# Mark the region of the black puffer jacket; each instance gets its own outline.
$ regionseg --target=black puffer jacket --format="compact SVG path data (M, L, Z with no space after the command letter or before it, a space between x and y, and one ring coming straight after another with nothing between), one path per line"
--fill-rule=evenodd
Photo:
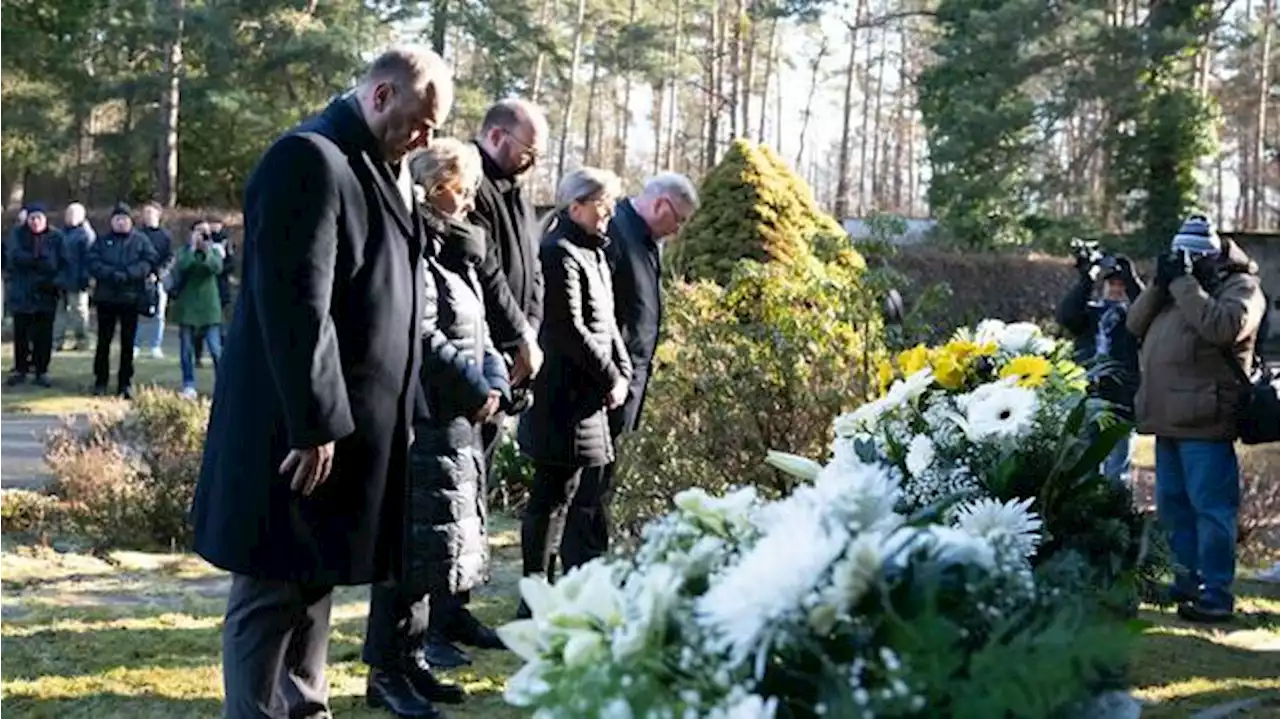
M58 230L49 229L37 236L25 225L16 229L5 257L7 278L5 304L8 311L13 314L52 313L56 311L59 289L56 282L59 265L59 250L62 240Z
M444 224L432 217L427 225L442 225L435 228L442 237L426 261L426 285L423 321L423 359L415 424L415 440L411 450L408 520L407 584L415 591L459 593L471 589L487 580L489 551L486 524L484 457L479 444L479 424L471 419L495 390L508 402L511 393L505 363L495 349L486 325L485 308L475 266L484 258L485 236L478 227L457 223Z
M155 271L157 258L155 249L146 236L135 230L125 235L114 232L101 236L90 246L87 257L89 273L95 280L94 301L99 304L137 305L144 291L146 277Z
M1124 419L1133 420L1134 399L1140 382L1139 361L1139 341L1126 328L1128 306L1092 300L1094 281L1083 277L1064 298L1058 309L1057 320L1060 326L1072 335L1074 342L1074 360L1089 370L1092 394L1113 404L1116 412ZM1126 287L1129 303L1134 302L1141 292L1144 286L1135 278L1126 278ZM1105 336L1105 358L1099 358L1099 340Z
M606 410L607 395L618 380L631 378L632 364L616 324L611 274L602 249L608 238L585 231L563 212L554 221L543 242L540 254L546 289L543 321L538 338L544 353L544 364L533 385L534 406L522 416L518 436L522 450L537 462L577 467L599 466L612 462L614 453Z

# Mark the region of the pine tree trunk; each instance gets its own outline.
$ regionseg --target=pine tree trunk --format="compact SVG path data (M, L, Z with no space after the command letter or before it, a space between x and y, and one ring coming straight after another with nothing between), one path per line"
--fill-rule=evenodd
M628 44L628 63L624 77L623 99L619 121L620 127L619 144L615 154L614 171L620 176L624 175L626 164L626 158L629 147L630 110L632 101L633 81L635 66L633 44ZM638 0L630 0L629 11L629 24L635 26L638 8Z
M684 30L684 9L683 0L676 0L675 7L675 31L672 43L670 63L666 80L667 90L670 95L667 105L666 128L666 151L664 164L667 169L674 169L674 155L680 83L678 73L682 57L682 38Z
M822 61L828 53L828 47L827 37L823 35L819 49L810 66L811 73L810 86L807 96L805 108L802 114L799 142L795 163L797 167L801 167L803 162L809 127L813 112L813 105L819 85L819 79Z
M855 74L857 69L858 29L850 29L850 45L848 65L846 69L843 97L843 106L842 129L837 165L836 198L834 205L836 216L842 220L848 216L850 195L849 180L849 169L851 150L852 120L854 97L853 91ZM867 0L859 0L854 20L860 24L864 16Z
M766 139L766 117L768 113L769 91L778 51L776 45L777 39L778 19L774 18L770 24L765 60L764 75L762 81L762 93L760 107L760 115L758 120L757 143L764 143ZM780 114L775 118L775 122L780 123L781 119ZM774 148L780 152L781 146ZM781 95L780 85L777 92Z
M666 83L665 78L659 78L652 86L652 96L654 100L651 116L654 138L652 162L652 173L657 174L660 170L663 153L663 140L665 131L664 122L664 117L666 113Z
M586 0L578 0L576 15L572 56L570 69L568 75L568 87L563 116L555 183L557 187L564 175L566 159L566 152L570 136L576 95L576 84L581 58L585 19Z
M448 30L448 15L449 11L448 0L433 0L432 13L432 46L434 51L443 57L445 52L446 41Z
M546 52L539 51L536 57L532 77L530 81L530 95L532 102L538 103L541 95L546 57ZM541 32L546 32L551 12L553 11L552 0L541 0L537 18L537 26Z
M1260 67L1258 87L1257 115L1255 123L1255 133L1253 139L1251 164L1254 169L1254 174L1247 226L1239 229L1260 229L1263 225L1263 214L1265 210L1267 171L1267 151L1266 142L1269 96L1271 89L1270 78L1271 46L1275 16L1275 0L1266 0L1262 13L1262 36L1260 40Z
M598 89L600 73L600 66L594 55L591 64L591 76L586 107L586 118L584 128L584 146L582 156L584 165L595 166L599 165L599 155L593 155L593 131L599 133L595 126L600 123L596 119L598 104ZM599 49L600 48L596 48L598 56Z
M710 16L708 46L713 50L707 64L707 79L706 131L703 167L709 171L717 162L719 135L719 106L721 95L722 67L723 33L720 21L721 8L718 0L713 0Z
M876 209L882 209L885 203L882 196L884 171L881 166L882 154L882 144L881 121L883 102L883 90L888 48L886 39L887 31L882 31L880 37L880 48L881 52L878 60L875 87L875 101L871 134L873 147L871 166L872 170L871 185L871 196Z
M871 76L872 56L875 49L875 30L869 30L868 35L868 45L862 85L863 104L860 128L860 145L857 192L857 212L860 217L865 215L868 209L866 205L867 175L868 168L867 161L867 153L870 140L870 111L872 106L871 83Z
M754 86L755 60L757 41L758 29L753 16L753 9L749 7L739 22L740 26L745 26L746 37L742 60L743 66L742 74L740 107L742 120L741 127L741 137L749 137L751 133L751 102Z
M741 95L743 83L742 71L743 61L743 48L744 0L734 0L730 21L732 25L729 31L731 79L728 100L729 105L730 137L736 139L739 135L739 100Z
M185 17L185 0L168 0L171 25L169 29L171 34L167 46L164 66L165 90L161 104L160 150L158 160L158 201L165 207L175 207L177 202L178 159L178 127L180 107L180 96L183 59L182 45Z

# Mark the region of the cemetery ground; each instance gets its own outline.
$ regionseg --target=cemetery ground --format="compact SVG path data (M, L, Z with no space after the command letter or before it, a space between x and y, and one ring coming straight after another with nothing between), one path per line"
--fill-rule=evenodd
M78 551L75 544L55 537L49 547L12 534L3 536L0 639L6 660L1 667L3 708L20 717L130 717L134 719L217 716L221 691L219 660L221 618L230 579L192 555L113 552L97 557ZM1239 581L1239 618L1225 627L1203 627L1182 622L1171 610L1145 606L1134 628L1142 634L1131 664L1130 680L1136 694L1146 702L1143 717L1280 716L1280 586L1246 579ZM366 588L340 589L335 597L329 667L335 716L378 717L389 715L365 708L363 698L366 669L359 659L367 609ZM2 392L6 435L16 419L84 412L91 406L92 352L56 353L51 373L57 385L50 391L27 386ZM474 665L441 674L465 686L470 695L465 705L444 708L451 717L498 719L525 715L502 702L504 681L520 667L520 660L512 653L475 650ZM476 595L472 608L484 621L497 625L514 617L519 571L518 520L495 514L491 539L493 550L492 582ZM171 331L163 361L139 354L137 384L179 385L176 335ZM1271 554L1250 554L1244 576L1273 559L1276 545L1271 540ZM1135 455L1139 465L1150 467L1150 442L1141 442ZM5 485L10 487L10 440L4 438ZM200 374L201 390L207 391L213 378L207 366ZM11 364L11 346L5 345L0 361Z

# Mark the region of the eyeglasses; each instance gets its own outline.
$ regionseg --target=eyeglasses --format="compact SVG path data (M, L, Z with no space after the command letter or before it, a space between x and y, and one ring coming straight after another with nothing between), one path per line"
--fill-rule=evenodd
M690 218L693 212L683 213L678 210L674 201L668 197L662 197L661 199L666 203L675 220L677 227L682 227Z
M537 159L541 157L542 153L538 148L522 140L511 131L503 129L503 132L518 145L520 146L526 156L532 159Z

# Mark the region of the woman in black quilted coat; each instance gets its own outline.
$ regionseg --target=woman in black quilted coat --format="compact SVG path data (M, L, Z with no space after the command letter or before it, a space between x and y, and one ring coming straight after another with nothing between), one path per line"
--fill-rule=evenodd
M531 495L522 522L523 574L553 577L555 558L558 554L566 570L584 562L584 554L572 539L564 537L565 518L585 468L602 466L613 460L613 446L606 412L625 403L632 366L615 322L611 273L602 250L608 241L606 233L620 185L616 176L604 170L584 168L567 175L557 190L558 213L552 219L539 251L545 284L543 321L539 337L545 362L533 385L533 406L521 418L518 436L521 449L536 463Z
M469 591L488 580L489 547L486 529L485 462L479 439L480 424L511 400L506 366L489 336L476 268L486 254L484 231L462 219L470 208L482 167L475 146L442 138L410 161L411 172L421 188L424 221L434 241L427 249L422 340L424 348L410 461L406 525L406 550L400 582L374 589L364 657L385 684L404 678L427 700L452 701L451 687L437 683L426 668L459 666L471 660L448 640L458 635L485 648L502 649L501 641L463 607Z

